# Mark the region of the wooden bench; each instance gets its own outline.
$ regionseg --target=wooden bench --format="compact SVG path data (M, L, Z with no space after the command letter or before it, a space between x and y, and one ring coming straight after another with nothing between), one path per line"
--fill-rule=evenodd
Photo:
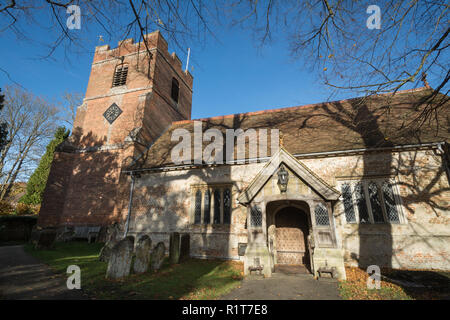
M254 258L254 264L253 266L249 266L248 268L251 275L252 270L253 271L259 271L259 274L261 274L263 269L263 265L260 264L260 259L258 258Z
M93 237L95 240L98 236L99 232L101 228L100 226L91 227L85 226L74 226L71 232L69 228L67 232L66 233L66 228L64 234L68 234L71 236L64 236L64 241L70 240L73 239L87 239L89 244L90 242L91 244ZM70 227L65 227L68 228Z

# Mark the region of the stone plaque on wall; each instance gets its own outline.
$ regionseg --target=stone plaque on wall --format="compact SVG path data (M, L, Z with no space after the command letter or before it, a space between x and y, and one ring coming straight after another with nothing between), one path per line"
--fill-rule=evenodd
M246 249L247 245L247 243L238 243L238 255L240 256L244 256L245 254Z

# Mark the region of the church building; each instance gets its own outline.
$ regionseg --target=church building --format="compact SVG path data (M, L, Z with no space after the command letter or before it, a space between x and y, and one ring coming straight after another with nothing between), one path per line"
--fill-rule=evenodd
M339 279L345 279L345 266L450 270L450 187L449 154L450 120L448 96L437 93L433 101L443 101L436 115L424 122L420 116L429 105L428 97L435 91L428 87L338 101L191 120L193 77L182 65L175 53L169 54L168 45L160 31L146 35L144 42L134 43L132 39L122 40L114 50L107 45L96 47L85 98L78 108L71 136L59 146L55 153L38 221L40 227L91 226L108 226L117 221L128 236L149 235L154 244L163 241L168 249L170 233L189 234L191 257L242 260L247 274L250 268L261 266L266 277L282 265L302 265L314 273L320 268L334 268Z

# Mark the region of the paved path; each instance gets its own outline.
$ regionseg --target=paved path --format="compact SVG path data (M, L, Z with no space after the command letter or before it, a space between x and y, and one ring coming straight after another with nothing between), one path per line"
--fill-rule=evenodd
M25 252L22 245L16 245L14 246L6 246L0 247L0 299L88 299L80 290L68 290L66 286L66 278L54 274L47 265L43 264L38 260Z
M274 273L271 278L265 279L255 275L244 279L240 287L235 289L221 298L225 300L334 300L341 299L338 292L338 284L337 280L331 279L326 279L314 280L311 274L288 274Z

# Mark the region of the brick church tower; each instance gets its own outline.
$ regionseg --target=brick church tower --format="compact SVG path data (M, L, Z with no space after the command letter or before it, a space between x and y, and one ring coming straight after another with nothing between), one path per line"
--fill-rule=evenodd
M167 43L158 30L145 36L145 42L134 43L132 39L121 41L116 49L110 49L108 45L96 47L86 94L82 105L78 107L71 136L59 146L54 158L44 194L38 222L41 227L68 225L106 225L122 219L129 191L130 178L120 172L153 143L174 121L190 119L191 115L192 91L193 78L189 73L182 70L182 63L174 53L169 54Z

